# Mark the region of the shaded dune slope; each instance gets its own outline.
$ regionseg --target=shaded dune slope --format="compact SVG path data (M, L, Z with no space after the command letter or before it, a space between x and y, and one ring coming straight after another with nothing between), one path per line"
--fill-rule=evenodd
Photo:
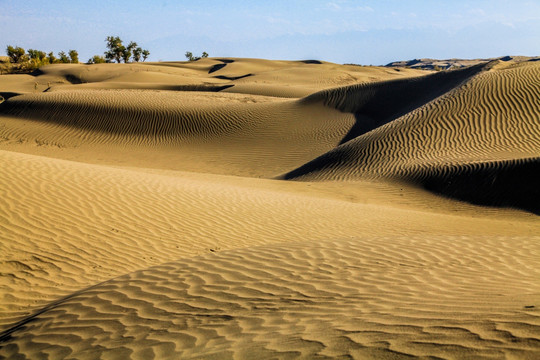
M335 89L324 90L303 98L305 103L319 102L341 111L355 114L356 122L354 126L341 142L344 143L352 139L389 122L438 97L454 88L471 77L491 66L489 65L479 65L463 69L449 72L441 72L415 78L393 80L375 83L366 83Z
M540 183L539 159L540 137L539 115L540 111L540 84L536 79L540 78L540 65L532 63L514 66L480 73L451 91L389 123L379 127L346 143L283 176L287 179L318 180L351 180L365 178L397 178L411 181L449 196L455 196L461 199L486 205L502 204L519 207L538 212L539 196L534 184ZM354 98L337 101L329 99L325 102L354 111L352 107L344 105L353 102ZM481 179L489 174L494 179L491 185ZM466 185L465 189L457 190L458 184ZM505 189L519 189L514 192ZM484 195L474 194L485 191ZM448 183L455 180L454 186Z
M523 209L540 215L540 186L540 157L500 161L496 161L437 166L417 172L417 174L408 178L414 182L422 185L425 189L453 198L481 205L511 207Z
M208 167L210 171L234 174L249 174L255 176L273 176L305 162L335 147L354 123L354 116L317 104L301 104L294 100L286 100L254 95L196 92L147 91L139 90L86 90L82 91L58 91L17 96L0 104L0 116L11 125L0 129L0 135L8 142L13 143L25 138L25 142L48 143L71 148L75 154L78 146L96 146L109 145L146 147L155 153L156 161L149 162L148 167L162 159L161 164L168 162L181 169L191 170L185 156L198 156L197 164L206 162L210 164L219 159L222 164L231 163L229 169L220 166ZM169 147L170 152L159 152L162 147ZM182 146L182 151L172 149L173 146Z
M0 110L4 116L16 117L40 121L54 125L60 125L85 130L89 132L108 133L112 136L124 136L128 142L131 137L144 138L151 142L182 140L188 137L205 136L212 137L213 134L228 134L249 125L249 118L233 105L215 106L208 100L194 109L188 105L195 105L197 99L172 92L162 92L150 93L143 91L95 91L89 90L82 92L70 92L60 91L48 93L22 95L5 102ZM225 120L227 108L234 114Z
M234 250L181 260L138 271L94 286L52 303L0 335L0 357L102 358L235 358L279 359L296 358L324 359L345 358L404 358L417 357L452 359L456 356L476 358L534 358L540 355L540 319L537 308L530 305L539 302L540 251L538 238L455 238L451 241L432 238L376 238L306 242Z

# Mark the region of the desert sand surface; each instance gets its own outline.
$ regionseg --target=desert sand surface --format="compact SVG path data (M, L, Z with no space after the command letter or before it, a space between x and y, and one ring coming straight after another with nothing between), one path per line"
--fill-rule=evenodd
M0 358L11 359L350 359L465 359L538 359L540 350L540 62L497 60L440 72L420 69L342 65L318 61L282 61L236 58L208 58L197 61L126 64L58 64L46 66L31 75L0 75L0 332Z

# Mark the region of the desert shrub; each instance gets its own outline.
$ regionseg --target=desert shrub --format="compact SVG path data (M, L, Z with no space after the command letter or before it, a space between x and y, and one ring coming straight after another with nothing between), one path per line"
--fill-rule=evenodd
M199 57L193 56L193 53L188 51L185 53L185 57L189 60L187 61L196 61L202 58L207 58L209 56L207 52L203 52L201 56Z
M139 61L142 54L144 62L150 53L150 52L139 47L137 43L132 41L126 46L123 45L123 41L117 36L108 36L105 41L106 41L108 50L104 53L107 61L110 62L115 61L119 64L123 59L124 63L128 63L133 55L133 60L137 62Z
M106 59L103 56L95 55L93 57L89 59L87 63L89 64L93 64L106 63Z
M150 54L151 53L147 50L143 50L142 52L143 58L143 62L146 61L146 60Z
M117 63L120 63L124 51L124 47L122 43L122 40L117 36L108 36L106 39L107 45L106 45L109 50L105 52L105 57L108 61L112 62L112 61L116 60Z
M6 50L7 54L10 58L12 63L20 63L28 60L27 56L25 55L25 51L23 48L19 47L14 47L10 45L8 45Z
M133 49L133 59L135 62L139 62L141 58L143 50L141 47L137 47Z
M70 60L67 54L63 51L62 51L58 53L58 62L63 63L70 63Z
M49 52L47 56L50 64L56 63L59 60L56 57L53 52Z
M70 62L73 63L79 63L78 52L75 50L69 50L68 55L69 53Z

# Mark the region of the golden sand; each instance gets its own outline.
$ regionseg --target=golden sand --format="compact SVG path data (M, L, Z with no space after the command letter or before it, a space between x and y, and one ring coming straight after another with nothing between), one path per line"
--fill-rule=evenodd
M0 75L0 148L0 358L94 359L99 358L245 359L332 358L540 358L540 192L540 62L495 62L444 72L303 62L212 58L189 62L45 66L39 75Z

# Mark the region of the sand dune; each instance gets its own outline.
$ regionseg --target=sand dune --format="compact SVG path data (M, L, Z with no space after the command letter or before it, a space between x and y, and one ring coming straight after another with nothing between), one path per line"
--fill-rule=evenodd
M459 357L492 358L532 358L540 355L540 324L537 308L532 306L539 301L540 247L537 239L473 238L382 238L373 237L365 239L306 242L228 251L182 260L135 272L78 292L49 305L3 334L2 356L20 355L36 358L48 355L56 358L117 357L152 358L312 358L331 359L339 357L388 358L423 357L452 358L459 352ZM524 264L536 264L535 272L528 271Z
M540 356L539 283L540 276L539 167L540 64L532 62L493 62L445 72L340 65L317 61L280 61L218 58L186 62L46 66L34 75L0 76L0 151L0 358L307 358L534 358Z
M533 184L540 182L538 168L540 141L540 129L538 121L540 83L533 80L540 76L540 65L533 63L483 72L443 95L390 122L391 113L401 113L399 107L381 113L379 107L357 95L355 89L340 89L317 95L315 99L323 99L328 105L354 112L358 123L356 137L350 141L293 171L286 174L284 178L321 179L345 179L383 177L399 177L430 187L426 182L447 183L446 169L452 168L452 178L461 181L471 181L471 189L464 192L475 192L482 186L471 178L483 177L490 172L494 175L489 179L496 179L499 172L504 173L505 182L497 181L491 186L481 188L486 195L482 203L517 205L538 212L538 191ZM381 91L385 97L385 91L397 93L412 91L400 82L369 85L360 94ZM430 92L430 80L437 81L434 74L418 82L406 81ZM465 71L474 73L475 67L445 73L448 77ZM353 100L359 98L360 104L347 105L348 93L352 93ZM337 93L345 93L339 104L332 98ZM513 188L521 188L521 195L506 192ZM461 195L466 200L477 201L470 196ZM384 85L392 90L378 90ZM448 195L452 194L439 187L440 191ZM487 197L491 197L495 200L491 203Z
M507 61L512 61L512 63L521 62L529 62L538 61L540 57L516 56L502 56L497 58L479 59L460 59L456 58L452 59L417 59L402 61L398 61L392 62L386 65L388 67L403 67L417 69L432 69L436 68L447 69L467 67L496 60Z
M303 163L335 147L340 141L354 122L354 116L318 104L305 105L292 100L288 101L255 95L190 92L123 90L86 90L82 91L59 91L17 96L6 103L2 110L10 126L0 130L6 142L15 143L22 139L30 143L49 143L68 148L81 147L82 151L102 145L124 147L136 147L135 153L144 148L150 148L152 157L142 164L138 155L133 160L139 166L171 168L177 170L199 171L206 161L205 172L271 177ZM108 164L117 164L118 152L104 154ZM221 161L222 165L215 165L216 161Z

